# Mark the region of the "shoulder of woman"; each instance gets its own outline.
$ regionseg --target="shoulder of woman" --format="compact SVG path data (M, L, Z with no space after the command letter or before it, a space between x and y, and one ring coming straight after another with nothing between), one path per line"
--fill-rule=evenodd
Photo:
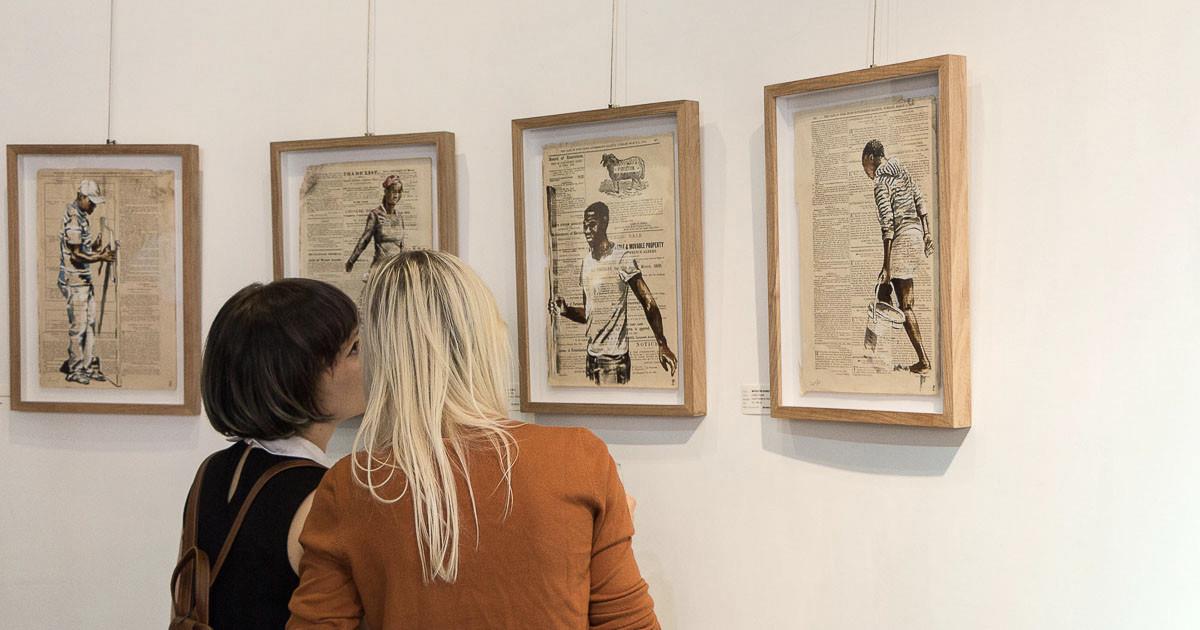
M360 452L343 456L332 465L326 475L326 477L338 482L351 480L353 476L353 470L356 465L360 466L364 465L369 461L365 453Z
M514 435L518 440L519 445L527 443L537 448L544 448L547 453L554 453L557 458L568 459L603 459L608 457L608 446L588 428L576 427L556 427L528 424L515 429Z
M325 471L321 480L321 486L340 486L352 479L352 459L350 455L342 457Z

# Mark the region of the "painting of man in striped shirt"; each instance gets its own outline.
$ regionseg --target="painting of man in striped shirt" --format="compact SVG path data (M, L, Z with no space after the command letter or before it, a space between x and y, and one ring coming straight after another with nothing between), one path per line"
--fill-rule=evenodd
M890 292L894 290L899 308L905 315L904 328L919 360L906 369L918 375L930 372L930 361L924 349L919 325L913 307L913 282L919 271L934 250L925 201L919 188L898 160L886 157L883 144L877 138L866 143L862 153L862 166L867 176L874 181L874 197L882 234L883 261L878 280L880 288L880 299L890 299Z

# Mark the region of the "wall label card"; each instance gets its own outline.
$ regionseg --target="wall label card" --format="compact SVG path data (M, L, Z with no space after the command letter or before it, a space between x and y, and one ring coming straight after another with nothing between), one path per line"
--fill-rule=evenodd
M741 388L741 403L742 413L746 415L769 415L771 410L770 395L770 387L764 384L743 384Z

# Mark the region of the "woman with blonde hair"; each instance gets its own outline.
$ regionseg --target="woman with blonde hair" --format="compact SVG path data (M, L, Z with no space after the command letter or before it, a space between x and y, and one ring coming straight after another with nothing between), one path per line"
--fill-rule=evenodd
M508 420L506 388L510 360L507 331L492 296L478 276L456 257L435 251L409 251L381 262L370 274L365 289L361 331L367 403L354 454L337 463L320 483L303 533L300 584L292 599L289 628L357 628L361 618L372 628L535 628L542 630L588 628L659 628L647 587L638 570L631 547L632 520L616 467L604 444L586 429L540 427Z

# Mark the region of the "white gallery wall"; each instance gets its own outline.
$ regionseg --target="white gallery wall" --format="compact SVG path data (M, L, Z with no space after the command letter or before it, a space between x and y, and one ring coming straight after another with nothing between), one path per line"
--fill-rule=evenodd
M879 1L879 63L951 53L968 60L973 429L950 431L785 421L741 413L740 386L768 381L762 86L863 67L869 62L869 1L623 0L616 97L623 104L695 98L701 109L709 415L700 419L538 417L538 422L587 426L608 441L629 489L638 499L636 549L665 627L692 629L1200 628L1200 415L1196 403L1200 349L1200 11L1193 2ZM112 134L121 143L195 143L202 154L203 328L236 288L271 277L269 141L358 135L364 132L366 0L215 2L116 0ZM6 628L152 628L164 625L184 494L200 459L224 443L202 417L81 416L11 412L5 360L0 368L0 622ZM602 107L609 101L609 1L378 2L376 133L452 130L457 136L461 254L488 280L510 321L516 321L510 119ZM103 0L4 0L0 7L0 143L102 143L106 136L108 6ZM336 439L344 452L353 429Z

